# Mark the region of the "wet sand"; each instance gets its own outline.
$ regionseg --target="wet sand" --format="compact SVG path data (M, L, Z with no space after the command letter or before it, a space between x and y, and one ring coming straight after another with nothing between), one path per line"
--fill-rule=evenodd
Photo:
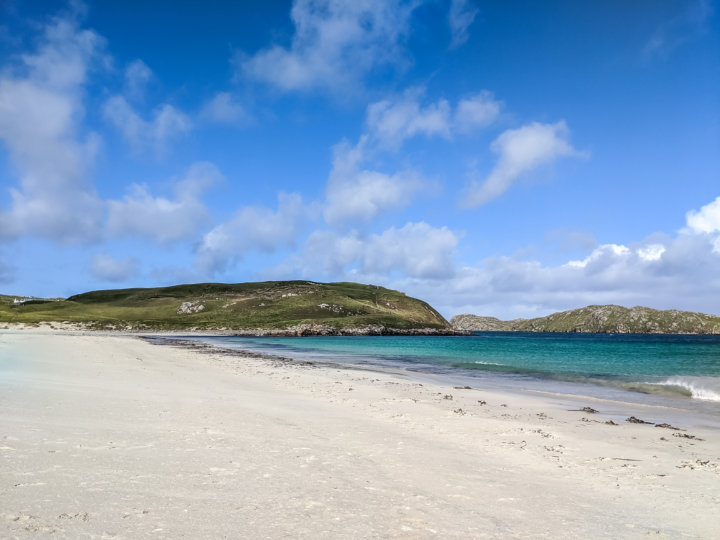
M720 534L720 432L673 415L674 428L654 426L664 419L663 410L627 406L627 412L652 424L628 423L617 416L624 406L568 396L511 393L419 382L394 375L150 344L134 336L89 334L40 330L0 330L0 536L26 538L39 536L131 538L283 538L510 538L514 537L603 538L669 537L712 538ZM599 412L576 410L587 406Z

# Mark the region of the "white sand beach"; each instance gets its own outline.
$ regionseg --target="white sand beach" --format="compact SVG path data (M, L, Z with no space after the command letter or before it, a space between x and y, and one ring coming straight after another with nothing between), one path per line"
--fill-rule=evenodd
M596 401L443 386L368 371L300 365L150 344L134 336L12 329L0 331L0 537L141 538L594 538L717 538L720 534L720 432L694 423L689 416L681 431L633 423L603 413L606 404ZM661 424L664 410L627 405L627 413ZM573 410L585 406L599 409L597 415Z

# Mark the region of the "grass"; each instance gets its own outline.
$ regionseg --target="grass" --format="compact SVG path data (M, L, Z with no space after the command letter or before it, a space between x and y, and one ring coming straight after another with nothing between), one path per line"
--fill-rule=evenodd
M230 284L206 283L157 288L104 290L79 294L62 301L13 306L11 296L0 296L0 322L14 322L33 323L57 321L80 322L99 328L186 329L254 329L258 328L281 329L300 324L324 324L337 328L363 327L373 325L402 329L423 328L449 328L447 321L428 304L397 291L376 286L345 282L325 284L305 281L273 281L269 282ZM198 313L179 314L178 309L185 301L204 306Z

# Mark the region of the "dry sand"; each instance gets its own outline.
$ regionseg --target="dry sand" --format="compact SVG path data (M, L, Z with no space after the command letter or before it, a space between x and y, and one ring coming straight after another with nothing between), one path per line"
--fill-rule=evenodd
M720 433L709 427L695 426L689 416L680 431L624 422L603 412L623 404L456 388L365 371L307 366L153 345L131 336L79 335L63 332L0 329L0 537L145 538L555 538L720 538ZM626 406L628 413L662 422L663 409ZM599 409L598 415L566 410L586 405ZM604 424L611 417L620 425Z

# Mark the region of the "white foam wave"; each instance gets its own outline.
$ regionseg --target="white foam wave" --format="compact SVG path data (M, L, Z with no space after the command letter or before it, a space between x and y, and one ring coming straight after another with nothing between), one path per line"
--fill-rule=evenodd
M702 400L720 402L720 377L681 376L673 376L664 381L655 384L679 387L684 389L690 393L692 398Z
M488 365L502 366L503 364L492 362L481 361L477 360L478 361L474 361L475 364Z

